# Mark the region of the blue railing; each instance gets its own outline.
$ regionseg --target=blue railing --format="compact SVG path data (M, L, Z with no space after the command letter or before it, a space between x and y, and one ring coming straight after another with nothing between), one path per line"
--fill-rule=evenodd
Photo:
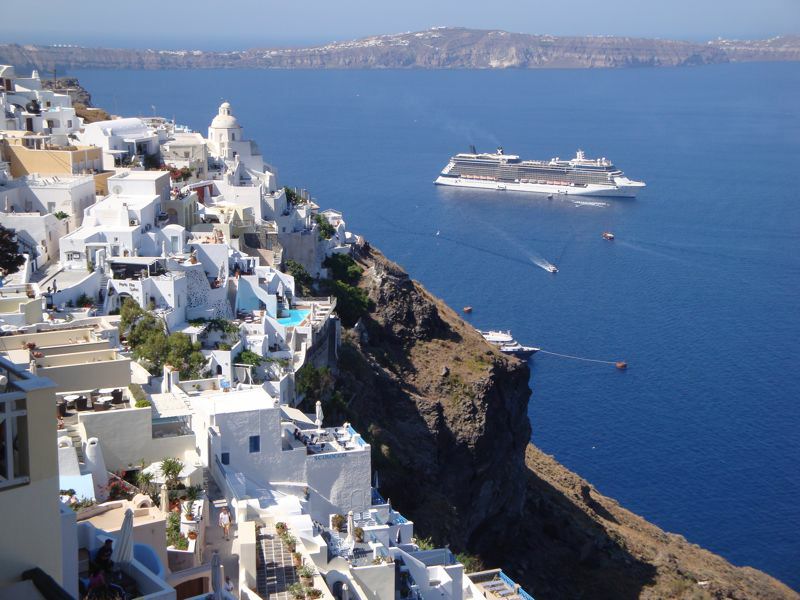
M524 600L535 600L532 596L525 591L522 587L517 585L514 581L501 570L499 574L500 579L514 590L516 591L517 595Z
M516 586L516 583L502 571L500 571L499 575L500 579L513 588Z
M535 600L534 598L523 589L520 587L517 592L518 595L524 600Z

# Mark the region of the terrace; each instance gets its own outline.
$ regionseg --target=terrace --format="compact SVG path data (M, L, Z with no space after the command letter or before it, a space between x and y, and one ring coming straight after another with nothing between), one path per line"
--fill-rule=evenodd
M306 421L296 420L282 421L283 435L282 434L283 451L290 451L305 448L308 455L367 450L369 445L349 425L345 427L317 429L315 424Z
M466 575L472 583L476 585L480 590L485 598L489 600L536 600L530 595L523 588L509 577L500 569L493 569Z

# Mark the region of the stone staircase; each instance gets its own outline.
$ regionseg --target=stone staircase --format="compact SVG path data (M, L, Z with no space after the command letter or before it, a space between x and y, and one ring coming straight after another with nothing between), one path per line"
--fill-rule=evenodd
M77 426L73 424L74 425L67 425L64 430L71 440L72 444L75 449L79 464L80 463L84 463L85 459L83 451L83 445L81 437L77 430Z
M291 600L290 595L287 590L290 585L300 581L296 569L293 565L291 554L273 528L261 525L257 529L256 567L257 579L257 593L263 598L268 598L272 600Z

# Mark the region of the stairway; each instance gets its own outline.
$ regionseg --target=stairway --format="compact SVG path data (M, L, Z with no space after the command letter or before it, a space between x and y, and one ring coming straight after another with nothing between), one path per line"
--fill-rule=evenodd
M286 590L290 585L299 581L299 577L292 563L292 558L288 548L283 543L273 528L260 525L257 530L256 570L257 574L257 591L260 597L272 600L291 600L290 595Z
M82 439L80 435L77 430L77 425L67 425L65 429L66 434L70 437L72 444L75 449L79 464L85 462L83 451L83 444Z

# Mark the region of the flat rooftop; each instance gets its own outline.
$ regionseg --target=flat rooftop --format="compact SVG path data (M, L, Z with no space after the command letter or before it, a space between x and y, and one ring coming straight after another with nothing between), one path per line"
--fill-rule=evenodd
M218 414L244 412L274 408L278 407L278 402L261 387L255 387L237 390L232 388L230 392L225 392L218 390L211 390L200 392L196 395L190 395L190 400L192 407L209 414Z

